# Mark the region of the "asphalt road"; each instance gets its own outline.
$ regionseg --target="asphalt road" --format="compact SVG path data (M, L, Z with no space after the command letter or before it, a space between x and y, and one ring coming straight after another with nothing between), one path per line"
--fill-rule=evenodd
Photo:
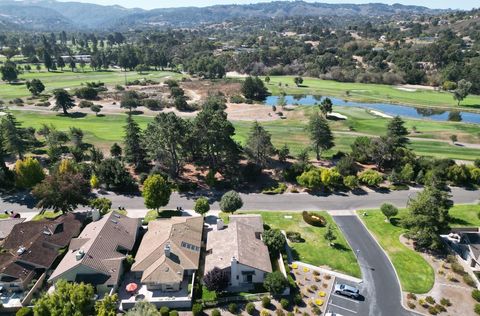
M351 245L352 249L356 252L358 261L361 268L363 283L360 287L360 293L368 304L358 304L356 312L361 316L407 316L416 315L405 310L400 303L401 295L401 290L393 267L387 257L367 230L356 216L334 216L334 219Z
M380 192L376 191L351 193L337 193L329 195L324 195L296 194L292 193L279 195L269 195L254 193L241 195L244 202L243 210L285 210L292 211L315 210L326 210L330 211L343 210L352 210L377 208L386 202L396 205L398 207L405 207L409 198L414 196L420 189L415 188L410 190L402 191ZM11 196L0 196L0 211L7 209L19 212L39 212L35 207L35 202L33 198L27 194L18 194ZM114 209L121 205L129 210L140 210L145 209L142 196L130 196L120 195L110 192L106 192L98 195L112 199ZM458 204L477 203L480 196L480 192L458 188L452 188L451 192L453 201ZM185 209L193 209L195 199L199 196L193 195L173 193L169 203L165 208L175 208L179 205ZM218 202L221 196L220 194L214 195L206 194L212 204L210 209L218 210L219 206Z

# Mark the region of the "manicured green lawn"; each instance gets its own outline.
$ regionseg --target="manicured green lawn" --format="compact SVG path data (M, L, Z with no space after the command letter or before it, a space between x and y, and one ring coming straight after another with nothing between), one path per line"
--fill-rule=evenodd
M345 83L327 80L323 80L314 78L305 78L301 87L296 87L293 80L294 76L270 76L271 82L266 86L273 94L278 95L283 91L288 94L308 94L328 96L333 96L354 101L367 102L372 102L399 103L408 105L453 107L457 107L451 93L426 90L407 91L398 89L397 87L388 85L353 83ZM480 108L480 96L471 95L461 103L461 107L472 108ZM281 88L278 83L282 83ZM288 83L288 87L284 86Z
M273 228L289 231L294 231L300 233L305 242L301 243L292 243L290 244L294 253L295 259L300 261L318 266L327 266L332 269L357 277L361 277L360 269L355 256L352 250L337 226L328 213L322 211L317 213L323 216L335 227L335 231L337 238L335 242L335 247L330 246L323 236L325 235L326 227L314 227L304 222L301 213L277 212L241 212L238 214L251 213L257 213L261 214L265 224ZM223 213L221 217L225 219L226 215Z
M123 126L125 125L126 115L122 114L113 114L102 117L97 117L93 114L78 118L66 117L50 112L13 111L12 112L24 126L39 128L44 124L52 124L60 130L67 131L72 125L81 128L85 133L85 141L99 146L109 148L113 142L121 142L124 134ZM273 144L277 147L287 144L290 148L292 154L296 155L309 145L308 135L305 130L306 120L293 119L289 120L280 120L261 123L271 133ZM432 141L412 141L411 146L417 154L442 158L447 158L467 160L474 160L480 156L480 150L456 146L449 143L443 143ZM472 138L476 138L480 133L480 128L469 124L454 123L456 124L407 120L407 125L416 124L418 130L427 132L431 135L438 135L442 132L442 128L450 129L452 134L458 134L463 131ZM373 118L363 110L351 112L353 123L362 126L354 131L376 135L383 134L386 130L387 120ZM357 136L345 134L348 130L345 122L332 122L332 129L341 133L335 133L335 147L324 153L324 157L329 157L338 151L350 152L350 146ZM236 131L235 139L244 145L252 122L244 121L233 121ZM145 116L135 116L135 120L139 123L141 128L145 128L149 122L153 121L153 117Z
M417 293L426 293L431 289L434 283L434 272L432 268L423 258L420 254L408 248L401 243L398 237L406 231L399 225L399 220L407 214L407 210L402 209L397 217L392 220L392 224L385 222L385 218L379 210L366 210L367 216L360 216L363 221L389 256L399 276L403 291ZM477 216L480 211L480 206L476 205L456 205L449 211L452 218L452 226L471 226L476 227L480 226L480 221ZM364 213L364 211L358 211L359 215Z
M80 70L73 73L69 70L50 72L43 70L39 72L35 70L18 75L20 80L40 79L46 87L45 94L55 89L60 88L70 89L80 87L82 83L94 81L100 81L108 85L125 84L125 74L128 81L146 78L151 80L160 81L167 77L182 78L181 74L165 71L153 71L143 74L139 74L133 71L125 72L117 70L95 71L85 68L85 73ZM17 84L8 84L4 82L0 82L0 99L8 100L15 98L19 98L31 96L23 81Z
M182 213L178 211L174 210L162 210L164 211L149 210L143 220L143 224L146 225L151 221L160 218L170 218L174 216L182 216Z

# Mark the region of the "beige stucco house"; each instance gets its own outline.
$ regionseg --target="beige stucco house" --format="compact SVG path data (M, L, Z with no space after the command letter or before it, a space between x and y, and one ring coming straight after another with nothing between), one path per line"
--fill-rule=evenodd
M207 242L204 273L207 273L217 267L230 273L230 290L240 289L255 283L262 283L267 273L272 272L272 268L268 248L261 239L261 235L263 232L263 222L260 215L231 215L229 224L226 228L221 224L217 226L217 230L210 231L207 236Z
M202 245L203 217L198 216L196 217L174 217L167 219L162 219L151 221L148 225L148 229L140 245L131 270L142 285L146 285L148 290L152 291L156 290L170 292L179 291L182 286L187 286L188 280L198 268Z

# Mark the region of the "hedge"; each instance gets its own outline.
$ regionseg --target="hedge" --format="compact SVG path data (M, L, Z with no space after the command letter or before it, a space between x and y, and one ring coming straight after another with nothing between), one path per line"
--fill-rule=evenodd
M305 222L313 226L320 227L322 227L326 225L326 219L321 215L311 212L303 211L302 214L302 216Z

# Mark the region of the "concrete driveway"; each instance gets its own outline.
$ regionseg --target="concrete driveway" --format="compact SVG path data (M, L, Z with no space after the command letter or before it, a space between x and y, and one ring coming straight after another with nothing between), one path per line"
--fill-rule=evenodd
M350 309L357 313L354 313L347 310L337 312L343 315L380 316L396 316L417 315L405 310L401 304L401 290L393 267L383 251L360 221L358 217L353 214L348 216L333 216L334 219L355 252L361 269L363 281L360 291L367 304L358 303L357 309Z

